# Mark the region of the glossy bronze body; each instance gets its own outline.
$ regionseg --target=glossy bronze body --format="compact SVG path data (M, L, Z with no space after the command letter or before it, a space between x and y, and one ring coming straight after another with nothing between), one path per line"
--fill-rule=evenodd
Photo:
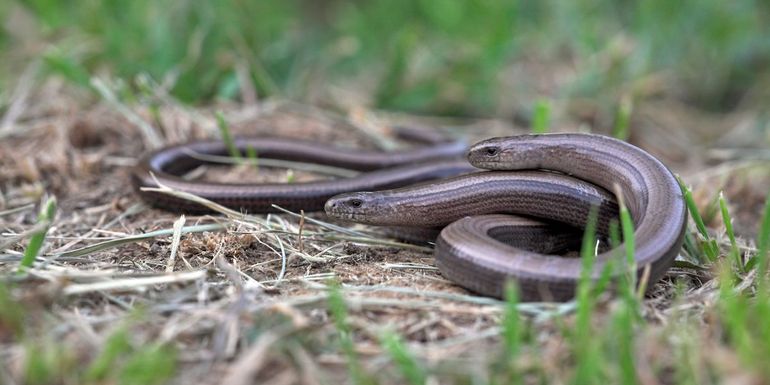
M678 183L669 170L659 161L642 150L627 143L599 135L581 134L551 134L495 138L477 144L468 151L469 164L455 158L465 151L463 144L422 136L417 138L426 146L395 153L369 152L323 146L316 143L282 139L240 139L235 142L241 152L253 147L261 157L315 163L362 171L354 177L293 184L228 184L187 181L178 176L204 163L190 154L227 155L227 147L219 141L201 142L167 147L146 156L132 172L133 184L146 201L163 208L197 212L203 209L188 201L153 192L142 191L141 187L156 186L151 173L164 185L201 196L235 209L256 213L273 211L273 203L292 210L315 211L325 208L328 215L369 224L428 227L444 227L436 242L437 265L444 276L473 291L500 298L506 279L518 281L523 300L567 300L574 296L581 269L580 259L549 255L579 242L580 232L573 229L584 227L591 207L599 206L598 233L606 234L609 221L617 216L617 205L608 190L620 189L635 223L635 256L638 272L650 265L650 282L655 282L662 276L680 250L686 225L686 210ZM611 250L598 254L592 277L596 278L609 261L618 256ZM364 193L410 185L424 181L416 186ZM499 214L519 214L536 220ZM478 168L497 171L479 172ZM554 225L550 220L568 225Z
M599 205L599 231L604 232L614 206L606 200L591 196L587 187L593 185L605 190L620 189L634 221L635 227L635 259L638 275L649 265L651 284L661 278L680 250L686 226L686 209L677 180L661 162L637 147L605 136L586 134L550 134L495 138L473 145L468 154L469 162L479 168L502 171L473 174L411 188L365 193L350 193L334 197L325 205L329 215L375 224L423 226L431 218L440 216L442 225L450 217L458 219L444 228L437 240L436 263L444 276L473 291L490 296L501 297L506 279L514 279L519 285L523 300L567 300L573 297L581 272L581 259L536 253L492 238L511 225L498 216L466 216L478 213L501 212L526 215L581 226L586 224L590 205ZM591 276L596 279L613 257L620 265L624 259L610 250L599 254ZM495 174L509 179L519 174L525 180L515 182L518 186L504 193L500 183L490 181ZM542 170L537 172L511 170Z
M169 146L146 155L132 171L131 175L135 191L147 202L157 207L173 210L196 213L207 212L205 208L189 201L158 192L143 191L141 187L157 187L156 181L175 190L191 193L234 209L254 213L278 212L271 205L277 205L290 210L320 211L329 197L345 192L384 189L408 185L423 181L448 177L477 170L462 159L468 146L462 141L444 141L429 135L415 135L411 132L410 139L424 142L424 146L397 152L382 152L357 150L292 139L266 138L242 138L235 140L234 144L242 154L249 149L256 151L260 158L319 164L362 172L352 177L301 183L272 183L250 184L220 183L184 180L182 175L201 165L210 163L205 160L207 156L229 156L228 147L221 141L202 141Z

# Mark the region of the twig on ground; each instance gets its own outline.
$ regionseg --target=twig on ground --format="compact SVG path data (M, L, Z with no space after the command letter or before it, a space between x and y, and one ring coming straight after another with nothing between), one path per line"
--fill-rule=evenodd
M111 291L134 290L140 289L148 286L160 284L176 283L203 279L207 273L204 269L198 271L174 273L152 277L117 279L89 284L74 284L65 286L62 291L64 295L73 295L101 291Z
M78 257L88 255L92 253L125 244L137 242L143 240L164 236L173 235L174 229L164 229L141 234L133 235L122 238L114 239L98 243L73 250L60 253L52 254L52 258L71 257ZM184 227L180 229L180 234L227 231L227 227L222 224L215 223L213 224L207 224Z
M174 222L173 227L173 232L171 248L165 270L168 274L174 271L175 261L176 255L178 250L181 237L181 230L183 227L186 220L185 216L183 214L178 220Z

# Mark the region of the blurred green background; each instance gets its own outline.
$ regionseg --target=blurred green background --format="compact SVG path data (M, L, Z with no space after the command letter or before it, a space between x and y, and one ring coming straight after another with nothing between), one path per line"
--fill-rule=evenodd
M486 0L310 0L306 1L178 0L83 1L30 0L2 2L0 85L8 89L30 61L41 57L44 74L56 74L85 87L94 74L111 74L133 85L138 74L147 74L184 103L203 104L218 100L238 100L245 75L261 97L276 96L316 103L329 97L328 89L342 89L360 97L368 107L436 114L486 116L507 114L512 100L561 99L585 99L601 105L614 104L622 98L655 98L662 92L697 108L712 111L729 111L753 91L770 88L770 2L755 0L645 0L530 0L508 1Z

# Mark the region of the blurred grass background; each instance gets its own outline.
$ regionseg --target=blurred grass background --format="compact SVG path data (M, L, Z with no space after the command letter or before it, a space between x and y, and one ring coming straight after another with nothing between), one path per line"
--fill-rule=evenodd
M174 0L95 1L28 0L3 2L0 40L3 89L9 87L29 61L42 56L46 74L58 74L87 88L90 75L107 73L132 83L138 74L148 74L184 102L195 104L239 98L245 75L260 96L278 96L315 103L329 94L317 90L344 89L361 96L368 106L433 114L490 116L507 113L512 94L517 98L588 99L600 104L615 103L623 97L637 99L657 96L649 80L654 79L683 102L704 110L725 111L735 107L747 93L770 85L770 2L757 0L658 0L636 1L587 0L562 1L430 0L312 1ZM516 78L515 63L526 63L543 71L544 75L569 79L545 90L523 77Z

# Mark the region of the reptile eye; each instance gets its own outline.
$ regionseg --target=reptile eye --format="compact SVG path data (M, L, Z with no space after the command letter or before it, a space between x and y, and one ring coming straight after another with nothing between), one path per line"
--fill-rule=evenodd
M485 154L488 156L496 156L499 152L500 151L498 147L487 147L485 150Z
M352 199L349 201L349 205L353 207L357 208L362 206L363 202L361 199Z

